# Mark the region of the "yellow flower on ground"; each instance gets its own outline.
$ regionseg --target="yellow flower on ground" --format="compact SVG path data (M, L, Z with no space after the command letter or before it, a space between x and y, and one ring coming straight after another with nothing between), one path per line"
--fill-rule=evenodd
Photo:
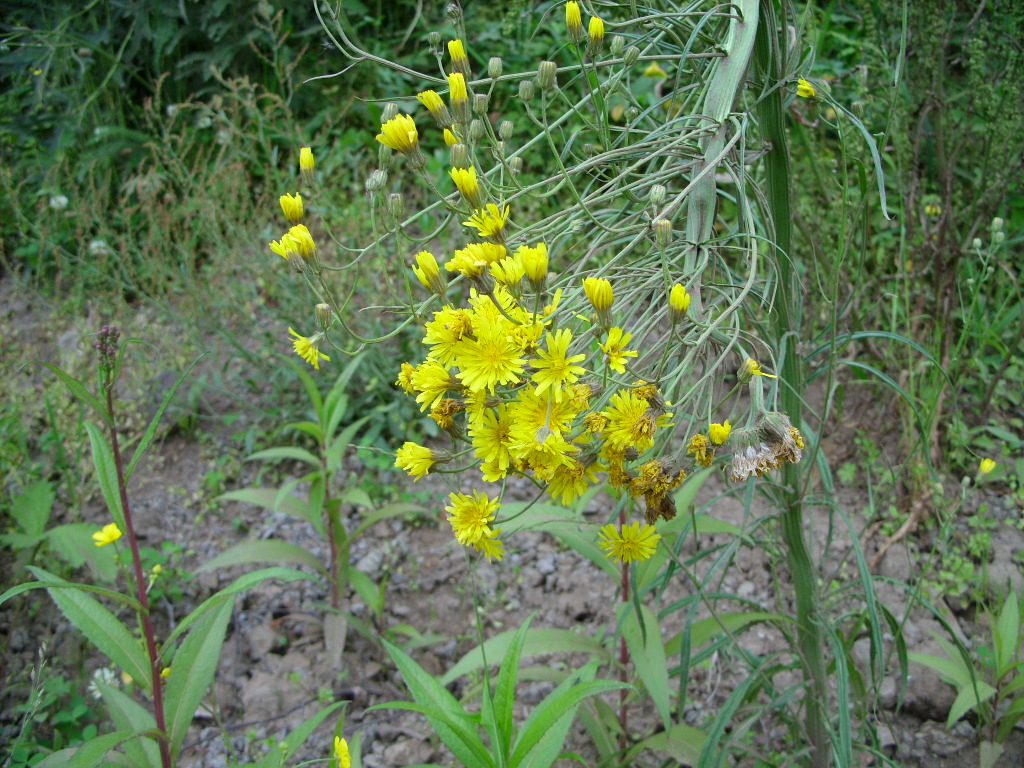
M605 525L600 531L600 548L606 551L606 557L622 562L645 561L653 555L661 538L653 525L636 522L625 524L619 532L614 524Z
M101 547L117 541L123 535L116 523L111 523L106 525L99 531L91 535L95 542L95 546Z
M979 474L986 475L992 472L997 466L997 462L990 458L984 458L980 461L979 470Z
M484 537L493 533L489 523L495 519L500 504L497 499L491 500L486 494L474 490L472 496L454 492L450 493L451 504L444 508L448 514L447 521L451 524L456 538L459 543L467 546L475 544Z
M302 220L304 211L301 195L297 194L294 195L288 194L280 196L279 201L285 216L291 224L297 224Z
M723 423L712 423L709 427L709 435L712 442L716 445L723 445L728 439L732 429L730 422L727 420Z
M586 296L591 305L599 312L607 312L610 308L613 302L614 296L612 285L607 279L594 277L588 277L583 279L583 284Z
M800 78L797 85L797 95L802 98L809 99L814 99L816 96L816 90L812 84L808 81L806 79Z
M436 462L434 455L431 449L417 444L408 440L396 453L396 460L394 466L405 471L417 481L427 474Z
M300 174L307 182L312 183L315 164L314 156L310 147L301 147L299 161L300 169Z
M477 211L469 220L462 222L464 226L476 228L481 237L489 237L499 241L504 241L503 231L510 213L510 208L507 204L503 209L492 203Z
M576 382L580 376L586 373L586 368L577 364L586 359L586 353L567 357L568 348L572 340L572 334L569 329L565 328L546 335L547 350L537 350L537 359L531 361L531 365L537 371L531 377L536 385L536 395L550 390L552 401L559 402L566 393L566 388Z
M632 334L623 332L622 328L616 326L610 329L605 343L599 346L606 356L609 368L616 373L625 374L626 358L634 358L638 357L638 352L624 349L632 339Z
M351 768L351 758L348 744L346 739L336 736L334 737L334 751L337 762L337 768Z
M398 152L409 153L414 151L418 146L418 131L412 116L399 114L382 125L380 134L376 136L378 142Z
M319 351L319 345L325 338L323 332L318 332L312 337L307 338L301 335L289 327L289 333L294 337L293 348L296 354L319 371L321 359L329 361L331 358Z
M658 62L652 62L645 70L642 75L653 78L667 78L667 72L662 68Z
M482 199L481 189L477 177L477 173L475 167L471 166L467 169L457 168L451 168L450 175L462 196L472 208L477 209L481 207Z

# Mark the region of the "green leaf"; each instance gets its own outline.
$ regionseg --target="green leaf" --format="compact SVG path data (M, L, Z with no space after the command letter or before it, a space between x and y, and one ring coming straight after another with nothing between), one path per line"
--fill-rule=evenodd
M306 502L290 493L291 489L301 481L297 480L292 483L288 484L279 489L269 488L249 488L233 490L218 496L216 500L235 501L256 505L276 512L280 512L311 523L322 536L324 534L320 508L313 509Z
M166 683L165 700L166 723L172 758L176 758L193 720L196 711L207 689L212 682L220 657L221 649L233 607L233 601L226 600L197 621L175 654Z
M407 654L399 648L385 640L382 640L386 650L398 667L405 683L416 702L441 712L463 714L463 710L456 699L444 686L444 680L440 682L424 670Z
M144 707L132 699L116 687L97 681L96 686L103 697L104 702L117 730L123 732L144 732L157 730L154 716ZM141 737L138 739L125 742L124 749L133 766L156 768L161 768L161 761L158 744L151 738Z
M124 514L113 453L109 442L96 426L85 422L84 426L88 434L92 450L92 457L101 491L109 512L120 529L124 531L126 527Z
M92 409L108 427L112 425L111 418L102 402L94 396L78 381L57 367L43 362L38 362L38 364L52 371L67 387L73 395Z
M706 740L706 735L703 731L683 723L676 723L670 728L641 741L632 747L626 757L625 764L630 765L635 763L634 757L645 750L651 750L667 754L680 763L687 765L696 765Z
M51 754L36 764L36 768L106 768L117 763L102 760L106 753L124 743L138 738L144 734L137 733L126 733L118 731L93 738L83 744L73 748L65 749Z
M475 768L495 768L494 759L476 733L469 717L465 715L448 712L440 712L434 708L423 704L402 702L389 702L367 708L367 713L376 709L394 709L417 712L424 715L441 740L455 755L463 765Z
M209 597L180 622L165 640L162 647L166 649L171 647L177 638L185 632L205 614L226 600L257 585L270 578L278 579L286 583L302 580L309 580L313 578L310 574L288 568L278 566L252 572L241 576L228 586Z
M196 569L196 573L234 565L271 562L306 565L326 577L328 573L323 564L307 550L292 543L273 539L244 542L232 547L211 559Z
M950 659L929 654L912 652L907 655L909 660L934 669L949 682L958 688L971 687L971 675L958 660L954 661Z
M41 480L26 487L11 502L11 514L23 533L31 537L38 538L44 534L51 512L55 497L55 493L51 484L45 480Z
M718 614L693 623L691 631L691 647L695 650L699 650L706 642L722 634L735 634L751 624L764 621L784 621L785 617L779 614L764 612L732 612ZM666 655L671 656L679 654L682 642L681 631L665 642L664 646Z
M577 708L584 699L601 693L631 687L623 683L592 679L597 670L597 662L593 662L578 670L547 696L533 711L524 723L516 741L508 768L527 766L531 768L548 768L558 757Z
M516 687L521 657L530 623L533 617L532 613L515 633L502 662L495 688L493 699L489 697L489 691L484 691L485 701L493 701L493 723L492 744L496 745L499 754L505 756L509 754L513 732L513 716Z
M347 701L339 701L326 706L306 720L289 733L284 741L287 745L287 750L284 750L283 761L287 761L293 758L309 737L312 732L330 715L348 703ZM355 749L351 744L352 749L354 757Z
M994 768L1000 758L1005 751L1005 747L1000 743L982 740L979 745L979 768Z
M997 665L997 678L1001 678L1012 666L1014 657L1018 649L1020 633L1020 624L1019 601L1016 592L1012 590L1007 596L1002 609L993 634Z
M295 446L281 446L255 452L246 458L246 461L263 460L295 460L309 464L314 469L320 469L321 465L320 459L315 455L309 451Z
M76 585L36 567L29 567L30 571L43 583L48 584L47 591L65 616L103 653L116 665L130 674L143 690L149 692L151 685L151 672L146 652L136 639L114 614ZM57 586L65 588L51 588Z
M571 653L589 653L597 656L602 660L607 660L608 654L601 642L566 629L548 628L529 628L521 655L528 657L533 655L562 652ZM493 665L508 652L517 630L509 630L491 638L467 653L439 679L442 685L447 685L459 677L482 668L485 654L489 664Z
M622 603L617 608L622 634L625 639L637 672L661 717L665 729L671 726L670 705L670 693L668 682L666 656L657 616L645 605L640 605L640 617L632 604Z
M351 535L350 540L353 540L374 525L384 520L396 517L422 512L424 508L415 504L404 502L393 502L382 507L364 518L362 522L358 525Z
M107 588L64 581L44 569L33 567L27 568L37 576L41 573L45 575L47 581L28 582L13 586L0 596L0 606L9 599L28 591L36 589L62 588L78 590L101 595L119 601L135 612L142 609L136 600L123 594ZM49 581L53 579L58 581Z
M129 480L137 464L145 454L155 437L158 427L163 415L178 389L185 379L198 363L207 353L203 354L196 358L186 371L179 376L164 398L160 406L154 415L133 454L132 458L124 472L125 482Z
M947 729L952 727L956 722L968 712L994 696L997 692L995 688L985 682L976 680L977 692L976 694L974 686L968 685L960 689L950 709L947 721Z
M115 551L113 547L96 547L90 535L98 529L92 523L69 523L54 527L47 531L45 537L47 545L54 554L75 569L87 563L92 571L105 581L113 582L117 574L117 566L115 562Z

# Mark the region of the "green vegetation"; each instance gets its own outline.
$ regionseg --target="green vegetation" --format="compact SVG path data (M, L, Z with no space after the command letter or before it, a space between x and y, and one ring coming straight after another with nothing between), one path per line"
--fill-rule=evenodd
M1024 86L1023 11L1017 3L738 2L423 4L125 3L9 2L0 29L0 303L5 306L0 393L0 624L0 765L178 765L197 711L213 719L232 765L362 764L362 714L425 716L441 761L500 767L531 764L828 766L901 765L881 732L895 729L913 664L936 671L956 689L945 725L973 724L982 765L998 767L1023 711L1019 583L1007 574L1004 540L1024 529L1024 353L1020 246L1024 238ZM321 590L311 617L337 684L315 690L316 713L281 738L236 740L216 701L217 662L246 592L267 581ZM454 594L470 603L441 616L428 589L414 610L391 613L392 564L374 559L397 532L409 533L413 589L438 563L434 533L451 531L464 562ZM578 633L540 618L556 573L519 542L540 540L581 570L577 590L601 598ZM407 688L412 701L355 708L353 657ZM160 514L189 530L154 525L140 538L130 504L150 477L166 484ZM915 651L908 624L931 621L943 656ZM505 632L487 614L507 603L515 620ZM299 691L303 674L292 670L279 686ZM268 535L257 514L288 520ZM747 581L764 569L763 594Z

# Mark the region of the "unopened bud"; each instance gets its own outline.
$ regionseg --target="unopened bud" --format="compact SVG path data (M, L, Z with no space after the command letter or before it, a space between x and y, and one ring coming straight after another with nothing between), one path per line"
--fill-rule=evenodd
M857 117L862 117L865 112L865 103L861 100L856 100L851 103L851 109Z
M376 169L370 174L365 183L365 188L368 193L379 192L386 186L388 178L388 173L380 169Z
M660 209L666 198L667 194L667 190L665 186L660 184L655 184L650 188L649 195L649 201L655 209Z
M537 84L541 89L548 90L552 88L556 85L557 64L552 61L544 61L539 64L537 79Z
M474 114L482 117L487 114L488 108L488 97L485 93L474 94L473 109Z
M516 175L520 174L522 171L523 163L522 158L517 156L510 159L508 163L510 172Z
M446 16L453 25L457 25L462 18L462 10L460 5L456 2L451 2L446 8Z
M399 193L393 193L387 196L386 208L390 216L397 221L405 217L405 208L403 196Z
M393 165L393 150L386 145L380 144L378 148L378 164L379 168L385 171L390 170Z
M582 148L584 157L590 159L600 154L602 150L600 145L588 142L584 144Z
M632 122L636 120L641 115L640 109L635 106L631 106L627 108L625 115L628 121Z
M431 53L436 55L440 51L441 39L441 35L439 31L434 30L427 34L428 45Z
M503 63L500 57L495 56L489 59L487 71L490 78L495 79L501 77L503 69Z
M474 119L470 124L469 132L471 141L478 143L483 140L486 135L486 130L483 122L479 119Z
M983 247L983 242L981 238L975 237L972 242L972 248L977 251L980 251Z
M469 168L471 164L469 160L469 155L467 145L460 143L456 143L450 147L450 165L454 168Z
M619 57L622 53L625 47L625 39L619 35L615 35L611 38L610 45L610 52L615 57Z
M529 103L534 97L535 90L533 81L527 80L520 81L518 94L520 99L525 103Z
M498 133L499 137L502 141L507 141L511 138L514 128L514 124L509 120L503 120L499 125Z
M1004 220L1000 217L993 217L991 224L991 231L996 232L1001 231L1004 226Z
M315 307L315 316L318 327L323 331L328 331L331 327L333 323L333 314L329 305L325 303L318 303Z
M670 221L663 218L654 222L655 239L657 244L663 248L669 245L672 239L672 226Z
M396 103L388 102L384 107L382 112L381 121L382 123L386 123L396 117L399 113L399 107Z
M494 153L494 157L499 158L504 157L507 150L507 146L506 142L502 141L498 141L495 146Z
M624 51L623 58L625 66L630 67L636 64L640 55L640 50L635 46L630 46Z
M1000 230L993 233L992 240L995 245L999 245L1004 242L1006 237L1004 232Z

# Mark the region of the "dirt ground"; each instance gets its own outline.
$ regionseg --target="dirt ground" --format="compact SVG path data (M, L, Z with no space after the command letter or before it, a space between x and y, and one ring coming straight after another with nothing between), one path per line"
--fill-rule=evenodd
M345 735L361 734L364 765L374 768L453 762L420 715L393 710L366 711L376 703L410 699L383 648L354 630L349 631L340 669L334 668L325 652L321 619L327 598L323 585L314 580L287 584L267 582L238 599L214 687L218 713L201 712L187 741L181 768L226 766L228 749L218 718L237 757L260 755L259 739L280 738L329 700L347 700ZM593 637L613 627L618 585L590 562L542 531L519 532L506 541L507 555L501 564L474 563L454 540L443 518L444 484L432 476L415 486L390 470L382 472L379 483L431 494L420 517L384 521L356 544L351 562L374 579L386 579L385 612L378 625L387 637L406 639L402 627L411 626L427 640L412 656L432 674L446 671L476 644L474 593L487 636L517 627L532 612L534 627L559 627ZM221 453L240 451L221 435L212 449L177 433L164 438L139 470L130 490L141 539L151 547L168 538L182 547L178 567L189 572L237 542L275 537L305 546L326 560L326 545L303 521L234 502L212 505L207 479ZM892 658L874 717L884 753L907 768L965 768L978 765L978 733L966 719L947 732L944 721L955 692L931 670L914 663L902 697L896 660ZM0 647L4 651L1 725L11 727L27 671L45 640L51 666L79 676L83 686L101 663L51 605L43 601L30 632L24 627L25 609L12 603L0 608ZM919 605L907 613L908 591L893 584L917 578L917 564L932 555L927 530L892 548L877 570L880 602L901 620L909 652L941 653L933 635L943 633L940 623ZM742 546L715 588L773 612L791 610L789 578L763 547ZM966 519L983 502L1000 522L986 571L993 594L1022 583L1014 556L1024 549L1024 536L1014 523L1022 513L1011 497L996 489L979 491L960 514ZM741 678L741 667L718 655L691 675L683 721L699 727L722 705ZM823 580L851 576L851 537L839 520L831 531L824 507L811 507L808 529ZM184 597L179 603L155 606L163 631L216 588L225 585L247 569L229 568L183 581ZM767 510L749 516L717 477L701 488L698 500L713 517L750 529ZM762 623L743 632L738 640L749 653L782 657L788 651L781 633ZM752 729L752 747L785 755L804 746L790 743L781 723L767 718ZM838 506L852 518L858 537L866 528L867 492L860 472L857 481L839 488ZM985 635L983 620L964 605L938 601L968 644ZM523 681L517 695L524 714L554 687L545 681ZM329 755L330 721L319 729L300 756L310 759ZM1024 732L1015 730L999 766L1024 766ZM846 410L863 423L881 419L880 404L865 396L859 405L847 401ZM596 527L607 518L609 497L599 494L583 514L583 524ZM823 447L835 467L847 458L850 435L837 434ZM570 746L593 765L597 757L578 721L570 735ZM631 727L641 732L658 719L642 704L631 711ZM107 518L98 495L87 504L84 520L101 524ZM360 482L370 470L353 460L338 486ZM350 595L349 610L368 625L374 622L367 607ZM703 534L685 546L692 554L723 539ZM687 595L687 582L680 577L662 604ZM551 656L529 661L549 665L579 663L581 659ZM242 464L238 487L251 482L257 467ZM855 643L854 657L867 663L867 639ZM876 532L865 545L869 559L884 537ZM0 568L6 585L25 578ZM348 524L358 524L359 509L346 508ZM676 629L666 620L665 638ZM455 694L469 689L457 681Z

